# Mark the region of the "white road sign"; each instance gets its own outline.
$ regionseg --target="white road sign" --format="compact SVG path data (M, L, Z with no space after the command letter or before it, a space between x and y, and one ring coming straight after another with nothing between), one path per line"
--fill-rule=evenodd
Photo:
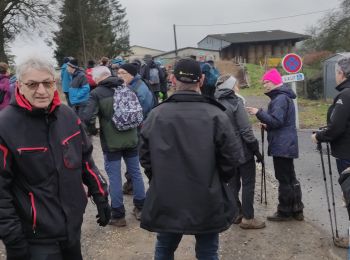
M296 73L298 74L294 74L286 75L282 76L282 79L284 83L299 81L303 81L305 78L303 73Z

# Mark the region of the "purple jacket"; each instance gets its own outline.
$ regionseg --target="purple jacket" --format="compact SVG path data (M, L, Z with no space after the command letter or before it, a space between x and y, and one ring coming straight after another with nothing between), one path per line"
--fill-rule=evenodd
M7 106L10 102L11 97L10 86L9 76L4 74L0 74L0 90L5 90L6 92L4 99L2 103L0 103L0 110L1 110Z

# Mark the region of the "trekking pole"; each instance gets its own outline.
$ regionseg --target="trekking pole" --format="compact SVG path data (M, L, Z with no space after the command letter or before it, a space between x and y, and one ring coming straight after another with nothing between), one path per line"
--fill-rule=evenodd
M331 188L332 199L333 209L334 218L335 224L336 235L337 239L339 237L338 233L337 222L336 214L335 203L334 193L333 184L332 172L331 165L330 152L329 143L327 142L326 144L328 160L329 172Z
M264 190L265 200L265 205L267 205L267 199L266 182L266 174L265 169L264 152L264 129L262 125L261 127L261 131L262 149L262 160L261 164L262 168L261 181L261 205L263 202L263 192Z
M325 168L324 164L322 148L322 145L319 141L317 144L317 149L319 150L321 159L322 173L323 171L323 178L325 186L326 194L328 209L330 219L331 229L333 242L333 244L335 240L334 237L334 231L332 218L331 211L330 203L329 198L327 183L326 178Z

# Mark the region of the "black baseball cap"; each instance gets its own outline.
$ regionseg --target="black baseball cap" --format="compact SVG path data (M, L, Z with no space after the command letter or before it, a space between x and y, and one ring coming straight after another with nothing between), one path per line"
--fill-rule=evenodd
M202 76L202 74L199 62L196 61L190 58L185 58L187 59L180 59L180 60L176 62L174 70L174 75L177 80L181 82L189 84L193 84L199 82Z

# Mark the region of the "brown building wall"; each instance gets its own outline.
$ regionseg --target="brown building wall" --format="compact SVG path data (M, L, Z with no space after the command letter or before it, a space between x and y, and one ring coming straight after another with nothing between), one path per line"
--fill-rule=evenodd
M284 40L286 41L281 41L258 43L252 43L248 44L244 43L240 44L232 44L222 50L220 55L222 59L232 59L236 58L237 59L241 58L243 60L245 59L248 63L252 63L259 64L260 61L264 60L265 57L281 57L284 55L293 51L295 44L296 43L290 40Z

